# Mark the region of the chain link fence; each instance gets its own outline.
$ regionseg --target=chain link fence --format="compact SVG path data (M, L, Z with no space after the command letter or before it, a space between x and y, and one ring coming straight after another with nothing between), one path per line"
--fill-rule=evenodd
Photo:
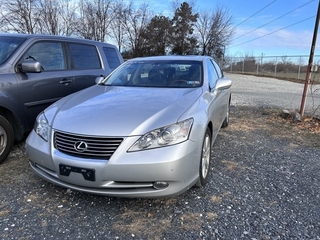
M258 57L226 57L223 59L219 59L218 62L225 72L232 73L248 74L248 75L272 77L301 83L305 83L309 59L309 55L297 56L268 56L262 55ZM311 74L309 77L308 96L311 100L311 116L319 118L320 110L320 66L318 70L320 63L320 55L315 55L314 58Z
M262 55L257 57L226 57L220 60L220 66L223 66L224 71L232 73L239 73L264 76L295 80L300 81L304 81L306 77L307 68L309 59L309 55L299 56L266 56ZM316 55L314 58L314 66L320 65L320 55ZM315 67L314 71L317 72L317 67Z

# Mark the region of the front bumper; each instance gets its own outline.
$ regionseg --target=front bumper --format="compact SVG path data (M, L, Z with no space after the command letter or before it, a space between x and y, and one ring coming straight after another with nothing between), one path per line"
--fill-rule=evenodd
M28 137L26 143L27 154L30 161L30 166L34 173L46 180L52 183L63 187L94 194L121 197L146 197L150 198L157 197L172 197L182 193L192 186L198 180L198 175L202 141L187 141L176 145L155 149L136 152L127 152L127 149L136 141L138 137L126 138L112 156L109 160L105 160L87 159L70 156L60 152L47 142L41 139L33 130ZM60 164L74 168L78 171L71 171L68 176L61 175L60 168ZM85 179L83 169L90 169L90 174L94 173L94 181ZM169 184L166 188L158 189L154 187L155 182L165 182Z

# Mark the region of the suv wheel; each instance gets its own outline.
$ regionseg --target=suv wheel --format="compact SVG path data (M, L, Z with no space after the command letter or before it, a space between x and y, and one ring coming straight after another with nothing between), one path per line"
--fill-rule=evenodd
M1 163L6 159L10 152L13 146L14 142L14 133L11 125L4 117L0 116L0 163Z

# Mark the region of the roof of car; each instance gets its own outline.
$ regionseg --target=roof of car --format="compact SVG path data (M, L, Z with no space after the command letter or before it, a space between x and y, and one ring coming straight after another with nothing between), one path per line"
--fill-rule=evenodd
M0 36L20 37L26 38L39 39L43 39L62 40L68 41L87 42L92 42L104 44L108 44L109 46L109 43L104 42L100 42L87 39L80 38L70 37L55 35L36 34L29 34L11 33L0 33Z
M130 60L133 61L152 60L189 60L202 61L211 57L207 56L195 55L167 55L165 56L160 56L144 57L140 57L132 59Z

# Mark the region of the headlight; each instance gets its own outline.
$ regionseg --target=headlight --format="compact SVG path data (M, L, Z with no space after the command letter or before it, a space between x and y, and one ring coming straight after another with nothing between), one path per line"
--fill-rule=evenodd
M37 116L36 121L34 127L35 132L42 138L46 141L48 141L49 127L50 129L50 127L46 118L43 112Z
M152 131L147 133L138 139L128 151L130 152L143 150L162 147L177 144L187 140L192 126L193 119L191 118L184 121L167 126L162 128L156 129Z

